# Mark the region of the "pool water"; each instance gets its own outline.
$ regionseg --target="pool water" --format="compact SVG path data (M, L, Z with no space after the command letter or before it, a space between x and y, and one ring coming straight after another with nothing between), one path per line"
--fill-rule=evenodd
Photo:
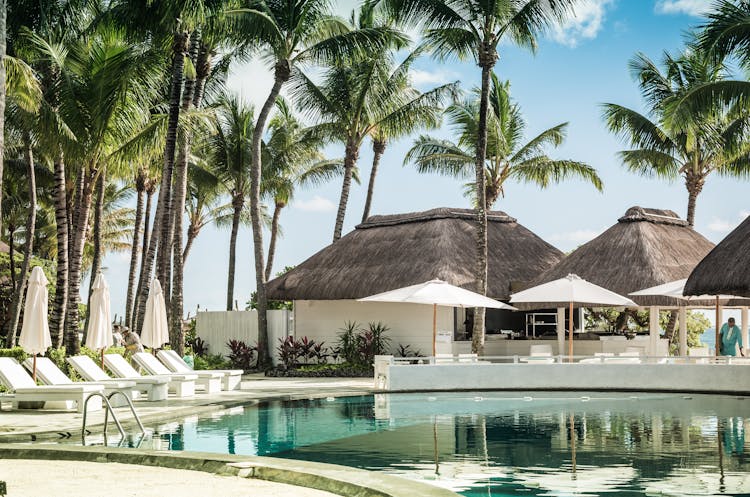
M537 495L551 496L730 495L750 494L750 442L745 435L750 426L750 398L712 396L543 393L487 393L399 394L273 402L255 407L237 408L210 416L157 427L151 442L156 448L281 457L346 465L420 480L454 490L466 496Z

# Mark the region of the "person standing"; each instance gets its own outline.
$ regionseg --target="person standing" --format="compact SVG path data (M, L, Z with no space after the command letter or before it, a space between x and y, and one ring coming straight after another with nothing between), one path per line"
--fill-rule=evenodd
M744 357L742 337L739 327L735 325L735 319L730 317L725 325L724 323L720 331L720 353L724 356L736 356L737 348L739 348L740 355Z
M139 336L135 332L130 331L128 327L123 327L123 338L126 350L124 356L127 358L129 358L134 354L138 352L144 352L143 344L141 344Z

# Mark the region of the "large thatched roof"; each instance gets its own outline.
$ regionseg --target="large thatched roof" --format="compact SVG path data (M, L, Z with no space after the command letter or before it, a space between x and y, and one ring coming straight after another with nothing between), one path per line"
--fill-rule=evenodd
M693 269L715 245L695 231L673 211L632 207L611 227L595 239L583 245L565 257L561 262L538 278L533 284L538 284L554 280L573 273L593 283L625 296L632 292L688 277ZM643 297L629 297L639 304L645 306L651 305L672 306L679 305L679 300L662 297Z
M715 295L719 294L743 296L750 297L750 216L710 251L710 252L695 268L689 277L685 287L685 295Z
M395 215L373 216L344 237L320 251L282 276L268 283L269 298L288 300L324 300L355 299L438 278L473 291L475 287L476 247L476 225L473 210L442 208L423 212ZM488 295L498 299L508 299L512 290L530 281L560 260L562 253L502 212L495 211L488 214L489 265L488 284Z

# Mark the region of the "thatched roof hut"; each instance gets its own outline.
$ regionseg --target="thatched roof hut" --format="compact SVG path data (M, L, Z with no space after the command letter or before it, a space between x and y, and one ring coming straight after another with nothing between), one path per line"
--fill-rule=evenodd
M533 284L545 283L573 273L593 283L625 296L632 292L688 277L693 269L715 245L692 229L685 220L679 218L677 214L669 210L649 209L636 206L628 209L618 222L603 233L566 256L561 262L538 278ZM681 303L675 298L640 296L642 297L629 297L640 305L675 306Z
M750 297L750 216L713 248L695 268L690 275L685 287L685 295L715 295L720 294Z
M355 299L438 278L473 291L475 287L476 247L476 227L474 211L467 209L440 208L423 212L393 215L373 216L344 237L320 251L282 276L267 283L269 298L283 300L328 300ZM488 295L497 299L509 299L512 286L514 291L557 263L562 257L562 253L527 229L503 212L488 212L489 259L488 264Z

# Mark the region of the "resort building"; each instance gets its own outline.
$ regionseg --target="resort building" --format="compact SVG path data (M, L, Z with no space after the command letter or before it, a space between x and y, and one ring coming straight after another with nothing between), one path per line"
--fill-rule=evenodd
M388 327L393 349L402 344L428 355L432 346L432 305L360 302L356 299L437 278L471 290L475 289L476 229L474 210L439 208L423 212L393 215L372 216L353 231L309 258L282 276L267 283L269 299L294 301L294 332L297 337L306 336L332 345L345 322L356 322L362 325L372 322L381 322ZM505 213L494 211L488 213L488 296L503 301L509 300L511 293L523 288L562 259L563 254ZM470 348L471 317L464 310L440 307L437 312L438 353L467 352ZM503 331L525 331L524 314L509 311L487 310L487 331L497 336Z

